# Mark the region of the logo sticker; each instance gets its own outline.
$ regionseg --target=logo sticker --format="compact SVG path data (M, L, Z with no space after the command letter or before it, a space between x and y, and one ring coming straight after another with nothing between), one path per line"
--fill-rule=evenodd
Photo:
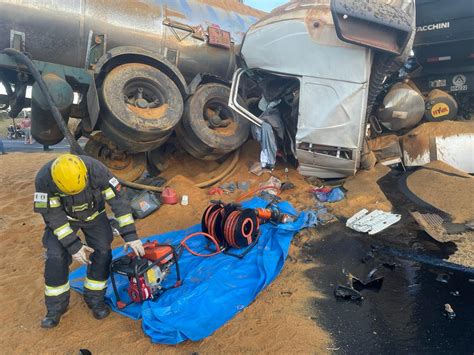
M34 202L47 202L48 198L48 194L46 193L38 193L37 191L34 195Z
M452 82L454 86L462 86L466 84L467 80L465 75L460 74L453 76Z
M114 177L110 179L109 182L114 188L119 184L119 181Z
M449 106L443 103L440 103L436 104L432 107L431 112L432 116L435 118L443 117L444 116L449 115L450 111Z

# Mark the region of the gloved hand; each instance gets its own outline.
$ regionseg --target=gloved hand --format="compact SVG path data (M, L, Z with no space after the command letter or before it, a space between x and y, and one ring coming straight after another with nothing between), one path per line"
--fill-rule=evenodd
M85 265L90 264L91 264L91 262L86 252L93 253L94 251L95 250L85 245L83 245L81 249L76 253L72 255L73 260Z
M139 239L134 241L128 242L125 243L124 248L125 252L130 247L137 256L143 256L145 255L145 251L141 240Z

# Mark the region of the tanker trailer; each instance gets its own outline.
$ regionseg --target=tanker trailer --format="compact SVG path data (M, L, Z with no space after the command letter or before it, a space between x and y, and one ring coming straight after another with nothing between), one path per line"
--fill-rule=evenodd
M274 130L275 141L281 155L296 162L301 174L323 178L340 178L352 175L360 168L370 168L375 162L375 158L368 149L366 135L369 119L376 109L377 99L383 91L386 79L398 74L399 69L410 55L415 31L414 0L294 0L276 9L249 29L241 47L242 67L235 72L229 104L237 112L253 123L252 128L258 138ZM237 94L248 92L250 87L256 85L260 88L258 109L254 107L247 109ZM244 97L248 101L254 98Z
M261 16L261 12L232 0L148 0L144 1L106 0L0 0L0 49L12 47L26 53L34 60L65 120L71 117L82 119L75 135L90 137L86 149L118 172L142 165L144 154L162 145L176 129L177 140L185 150L199 159L216 159L236 149L248 138L249 123L227 107L230 82L236 63L236 52L248 27ZM0 95L0 105L10 108L12 118L26 106L32 106L32 131L35 139L44 144L55 144L63 138L46 106L41 92L33 87L31 99L25 97L26 87L35 83L26 69L6 55L0 55L0 79L5 89Z

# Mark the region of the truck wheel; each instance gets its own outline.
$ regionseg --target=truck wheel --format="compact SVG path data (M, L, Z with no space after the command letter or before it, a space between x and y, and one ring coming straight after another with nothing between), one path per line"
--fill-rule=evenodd
M168 136L180 120L183 112L183 98L178 88L172 80L159 70L149 65L138 63L128 63L116 67L106 75L101 88L101 104L103 111L102 119L105 132L113 135L109 137L118 143L121 137L113 137L114 130L131 141L139 140L145 142L153 141ZM107 129L113 126L113 130Z
M202 86L186 101L182 120L176 129L178 140L183 149L198 159L209 160L215 160L237 149L247 140L249 133L250 123L235 112L227 105L230 93L230 89L224 85L220 84L210 83Z
M130 153L135 153L146 152L157 148L164 144L172 133L172 130L168 132L163 136L161 135L157 138L150 140L145 140L139 135L132 136L125 134L107 121L103 120L101 124L101 129L108 138L119 148Z

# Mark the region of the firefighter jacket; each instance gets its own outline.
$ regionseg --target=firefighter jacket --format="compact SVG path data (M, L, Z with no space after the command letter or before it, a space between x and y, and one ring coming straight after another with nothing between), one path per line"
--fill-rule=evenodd
M71 255L80 250L82 243L70 225L79 225L83 223L92 223L99 214L105 213L105 202L110 205L118 223L120 233L126 242L138 239L128 200L121 191L121 186L119 182L102 163L88 156L80 156L87 168L88 180L86 188L80 193L75 195L66 195L61 192L52 180L51 171L53 160L41 168L36 177L36 191L34 197L34 210L42 215L47 227L51 229L54 234Z

